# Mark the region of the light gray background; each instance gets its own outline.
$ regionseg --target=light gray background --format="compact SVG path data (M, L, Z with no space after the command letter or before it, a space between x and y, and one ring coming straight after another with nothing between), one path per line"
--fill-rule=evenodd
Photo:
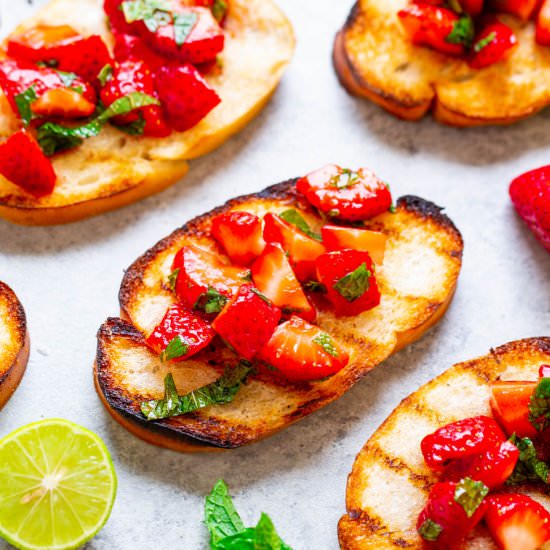
M227 480L246 523L254 524L263 510L270 514L282 536L296 549L337 549L336 523L344 510L345 481L355 456L369 436L405 395L455 362L486 353L489 348L517 338L550 334L550 257L513 214L506 188L513 175L550 162L550 111L510 128L460 131L439 126L429 119L419 124L402 123L373 105L348 96L337 83L330 60L332 37L347 15L351 2L320 0L278 0L294 24L298 42L295 58L271 104L252 125L217 151L193 163L185 180L163 193L122 210L69 226L53 228L22 228L0 221L0 278L15 288L26 308L33 344L28 371L20 388L0 415L0 437L30 421L60 416L80 423L103 436L112 453L119 479L119 493L110 521L88 549L206 548L206 533L201 523L204 497L218 477ZM330 161L353 167L367 165L392 184L395 195L414 193L442 204L462 232L466 243L463 270L456 298L444 320L423 339L383 364L339 401L264 442L222 454L188 456L152 447L131 436L108 416L94 393L92 374L96 330L108 315L118 315L117 293L123 271L138 255L185 221L235 195L260 190L267 185L302 174ZM25 0L2 0L3 32L32 10Z

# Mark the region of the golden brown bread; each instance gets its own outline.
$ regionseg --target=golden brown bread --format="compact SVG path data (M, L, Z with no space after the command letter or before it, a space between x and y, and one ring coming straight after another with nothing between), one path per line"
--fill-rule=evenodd
M496 380L537 380L539 365L550 362L550 337L514 341L493 350L486 356L455 365L405 399L372 436L358 455L348 480L346 502L347 513L339 522L340 547L345 550L382 550L396 548L422 549L422 542L415 529L416 520L425 503L429 489L436 479L435 475L424 463L419 444L423 437L450 422L476 415L491 415L489 401L489 382ZM481 525L462 547L469 550L492 550L497 548L485 528ZM550 510L550 496L534 487L520 488Z
M161 241L135 262L126 272L119 295L123 319L110 319L100 328L95 369L96 386L104 403L115 418L138 436L151 442L180 450L197 449L197 441L211 447L236 447L268 436L338 398L366 373L403 346L417 339L443 315L453 296L461 266L463 243L459 232L437 206L420 198L409 196L399 199L396 214L386 213L371 220L368 226L381 230L389 236L384 265L376 272L383 298L380 306L354 318L337 318L328 310L320 310L318 324L340 341L351 354L350 365L330 379L313 383L294 384L264 373L252 376L233 403L154 423L146 423L139 410L141 400L162 396L164 376L172 370L179 392L184 393L213 381L220 375L222 363L236 363L237 358L227 348L220 346L182 363L163 365L145 344L143 334L149 334L175 299L166 284L174 255L183 245L192 243L219 252L216 243L209 235L212 218L221 212L233 209L249 210L260 215L268 211L280 212L290 207L298 208L313 227L319 228L322 220L295 190L295 179L256 194L235 199L222 207L196 218Z
M119 207L157 192L171 185L185 175L188 169L187 161L210 152L243 127L259 112L272 95L293 52L294 42L292 27L287 19L271 0L231 0L226 25L226 46L221 56L220 66L207 76L208 82L216 89L223 102L191 130L164 138L131 137L107 125L98 137L89 139L81 146L69 152L58 155L53 160L58 179L54 194L36 200L0 176L0 216L16 223L38 225L66 223ZM55 25L68 24L84 35L101 34L108 44L112 44L112 36L107 28L102 6L103 0L52 0L17 29L24 29L38 24ZM4 96L0 94L0 137L6 137L17 129L17 121Z
M27 327L25 313L21 304L12 290L5 284L0 281L0 409L5 405L16 389L22 379L28 360L30 348L30 342Z
M341 82L350 93L370 99L398 117L408 120L419 120L431 109L435 118L444 123L462 127L492 124L508 124L536 113L550 103L550 48L536 45L533 23L522 24L513 16L502 16L502 20L512 27L518 38L519 45L506 60L481 70L470 69L465 61L447 56L425 47L416 46L405 36L397 15L398 11L408 5L408 0L357 0L344 26L335 39L333 57L335 67Z

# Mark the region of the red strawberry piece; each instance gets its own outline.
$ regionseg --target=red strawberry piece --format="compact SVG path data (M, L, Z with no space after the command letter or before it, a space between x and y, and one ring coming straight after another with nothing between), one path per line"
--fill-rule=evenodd
M163 319L147 339L148 345L159 354L165 354L160 358L167 360L182 361L194 355L207 346L216 335L208 323L180 304L174 304L167 311ZM174 339L180 340L180 346L173 344Z
M376 264L382 264L384 259L385 249L388 237L381 232L333 225L325 225L322 229L323 242L327 249L331 251L345 249L350 249L368 252L371 257Z
M421 443L421 447L425 462L432 470L442 471L450 461L482 453L501 445L507 439L495 420L486 416L478 416L461 420L442 427L424 438Z
M419 4L413 3L406 8L397 12L399 17L407 35L414 44L421 46L427 46L432 48L439 52L449 55L461 56L466 52L465 45L461 43L452 43L447 39L452 35L460 21L460 16L451 10L444 7L435 6L427 4Z
M128 34L115 34L114 57L120 63L130 60L139 61L144 61L151 70L156 72L161 67L167 63L166 59L152 51L139 37Z
M25 130L20 130L14 134L0 145L0 174L13 183L37 198L48 195L53 192L56 180L56 175L50 159L46 157L39 145L29 132Z
M482 482L491 489L493 489L503 485L513 472L519 457L519 451L517 447L509 441L505 441L497 447L488 450L481 453L453 460L443 471L443 479L457 482L466 477Z
M467 478L458 483L452 482L441 482L434 485L429 494L427 502L417 521L417 530L423 541L425 547L441 550L453 550L462 546L462 542L481 520L487 507L485 496L488 490L482 483L472 481Z
M334 165L329 165L309 174L297 181L297 189L306 196L307 200L314 206L332 217L338 218L349 221L360 221L368 219L386 211L391 207L392 201L391 194L386 184L375 176L369 169L361 168L356 172Z
M537 16L536 27L536 42L541 45L546 46L550 46L550 0L544 0L539 11Z
M249 272L245 269L228 265L217 255L196 246L189 245L182 248L176 255L173 262L173 270L179 269L178 275L176 279L175 290L178 297L188 307L192 309L209 289L213 289L227 298L231 298L237 291L246 279Z
M474 40L472 56L469 61L469 65L475 69L481 69L494 64L502 60L508 53L513 48L518 44L517 38L512 29L503 23L495 19L484 25L481 30L476 36Z
M242 357L251 361L270 339L281 317L281 310L251 285L246 284L241 286L235 296L226 304L224 308L214 321L212 326L218 335Z
M507 381L499 381L491 384L491 397L490 402L493 415L500 425L509 436L515 433L518 437L527 437L532 438L536 436L538 432L529 420L529 404L537 384L536 382Z
M513 180L509 190L512 201L519 215L527 224L546 249L550 252L550 225L548 222L548 213L550 210L550 165L526 173Z
M316 317L316 311L307 298L298 280L295 275L284 251L279 244L268 243L263 252L252 265L252 276L255 286L287 315L292 313L310 322L314 322Z
M539 369L539 377L542 378L550 378L550 365L541 365Z
M184 131L196 125L215 107L220 103L221 99L192 65L188 64L181 66L165 66L158 71L156 77L156 85L167 119L174 130L179 131Z
M525 21L529 20L534 14L540 1L538 0L488 0L488 5L493 11L509 13L518 17L522 20Z
M262 223L259 217L248 212L240 211L234 211L217 215L212 222L212 234L221 245L232 262L242 265L248 265L261 254L265 246L263 235Z
M35 100L31 105L32 112L37 115L50 118L62 118L67 119L87 117L94 113L96 105L87 99L77 91L66 88L57 88L45 91L37 100Z
M316 326L310 324L298 317L294 317L278 326L273 335L260 354L260 358L272 367L277 369L290 380L301 381L309 381L321 379L335 374L345 367L349 360L348 353L340 346L336 340Z
M487 498L487 508L484 519L492 536L502 550L538 550L544 543L550 539L550 513L540 504L526 495L520 494L496 494Z
M140 92L155 97L156 93L152 74L148 66L143 61L129 60L121 63L116 67L110 79L101 90L100 97L105 106L109 106L118 99L134 92ZM169 136L171 130L165 120L161 106L157 105L149 105L122 116L116 117L112 120L119 125L127 125L138 122L141 118L144 120L143 135L161 137Z
M374 266L370 256L367 252L345 249L338 251L328 252L318 257L316 264L318 280L326 287L326 296L335 308L336 315L343 316L358 315L363 312L372 309L380 303L381 298L374 272Z
M318 257L326 251L325 247L321 243L302 232L295 226L287 222L277 215L269 213L264 216L264 238L267 243L278 243L289 256L291 265L299 280L304 281L308 281L315 278L315 263Z
M74 39L79 36L76 30L67 25L54 26L39 25L18 33L16 33L8 37L7 44L7 55L13 59L35 63L41 61L51 61L43 56L53 45L57 45L66 41Z
M459 0L461 6L464 11L472 16L477 16L482 13L484 5L484 0Z
M103 8L106 15L107 15L110 29L114 34L123 33L129 33L135 30L136 25L127 23L121 8L121 5L124 0L104 0Z

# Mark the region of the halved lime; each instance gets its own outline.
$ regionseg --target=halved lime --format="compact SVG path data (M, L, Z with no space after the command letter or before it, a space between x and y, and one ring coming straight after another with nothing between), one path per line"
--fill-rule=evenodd
M53 419L30 424L15 431L0 441L0 536L16 547L25 550L65 550L77 548L97 534L109 517L116 494L117 481L111 458L105 445L96 434L69 421L58 419Z

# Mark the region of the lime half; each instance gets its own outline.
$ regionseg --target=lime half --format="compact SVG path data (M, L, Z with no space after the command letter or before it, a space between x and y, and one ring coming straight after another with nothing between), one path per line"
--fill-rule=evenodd
M52 419L27 425L12 433L0 441L0 536L16 547L25 550L37 549L62 550L77 548L90 539L101 529L109 517L115 497L117 484L115 471L108 450L100 438L92 432L66 420Z

